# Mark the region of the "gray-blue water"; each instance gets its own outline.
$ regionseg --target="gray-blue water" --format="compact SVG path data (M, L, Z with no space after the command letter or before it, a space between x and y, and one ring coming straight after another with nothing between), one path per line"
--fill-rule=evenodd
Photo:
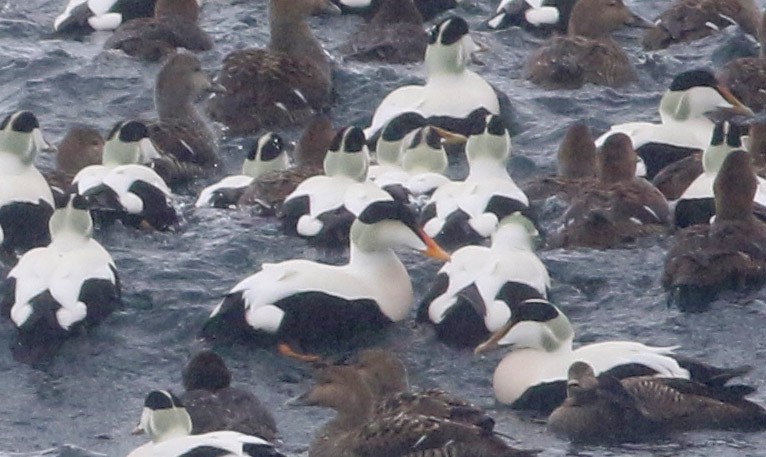
M125 306L88 335L68 342L49 366L38 370L14 362L7 347L13 329L7 321L0 324L0 456L81 456L93 453L122 457L146 439L132 436L146 392L159 388L180 389L180 371L188 356L201 347L195 335L220 296L262 263L295 257L324 258L300 240L282 237L274 220L258 217L249 211L194 210L189 195L178 198L185 222L178 233L146 234L118 227L96 235L114 257L124 282ZM545 251L541 253L554 281L553 300L567 313L577 329L579 343L611 339L632 339L659 345L680 345L682 353L723 365L753 364L755 368L746 381L762 388L752 398L766 404L766 291L747 297L727 295L704 314L684 315L667 307L658 281L669 239L643 242L630 249L606 251ZM49 37L53 20L66 0L0 0L0 114L23 108L36 112L50 141L57 142L73 122L92 124L105 132L117 120L141 116L153 118L152 87L158 65L138 62L119 54L100 51L107 34L95 34L82 41L67 41ZM542 170L553 170L557 145L571 121L585 119L598 134L611 124L631 120L655 120L658 98L674 74L693 67L710 65L713 51L743 38L732 28L718 36L648 55L638 48L638 31L621 31L620 38L638 68L640 82L619 90L591 86L578 91L545 92L520 79L523 62L539 42L517 29L477 36L491 47L478 71L513 99L523 130L513 138L515 155L531 159ZM642 456L766 456L766 433L705 432L681 434L666 442L622 447L574 447L549 435L541 425L519 419L513 412L493 402L490 377L502 352L483 357L441 346L428 328L405 322L393 327L385 344L405 357L414 385L444 387L494 411L500 430L516 439L520 446L545 449L543 455ZM289 409L283 403L309 386L310 372L305 366L263 350L241 345L222 349L238 384L249 387L276 413L287 454L304 455L315 429L332 414L320 409ZM338 101L333 110L336 125L365 124L377 103L389 90L422 77L420 65L385 66L339 62L337 83ZM216 49L201 56L207 68L215 70L225 54L235 49L265 45L268 35L265 0L204 0L202 24L215 39ZM312 18L312 27L331 53L361 21L352 17ZM414 254L402 253L420 297L439 265ZM495 2L465 0L456 11L475 25L488 16ZM246 139L220 139L227 172L238 169ZM652 18L667 1L629 1L641 15ZM40 156L38 166L50 169L52 156Z

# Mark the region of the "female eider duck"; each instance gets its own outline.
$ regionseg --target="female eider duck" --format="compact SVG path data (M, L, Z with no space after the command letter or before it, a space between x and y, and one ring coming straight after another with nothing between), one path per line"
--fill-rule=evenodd
M555 433L573 441L594 443L607 442L612 443L645 439L675 431L706 429L741 430L750 431L766 429L766 409L743 397L756 389L746 386L719 386L713 387L685 379L638 376L620 380L606 374L596 377L593 368L585 362L576 361L568 369L567 398L548 418L548 429Z
M184 48L189 51L206 51L212 49L213 43L211 38L198 24L200 5L198 0L157 0L155 5L154 16L150 18L138 18L122 23L106 41L104 45L104 49L119 49L129 55L150 61L158 61L164 57L175 52L177 48Z
M84 35L98 30L114 30L123 22L142 17L150 17L154 12L156 0L69 0L65 9L54 21L54 30L59 33Z
M147 433L152 441L133 450L127 457L177 457L199 455L213 455L221 457L285 457L275 449L273 444L261 438L233 431L217 431L196 435L190 435L192 428L192 421L181 401L169 391L152 391L146 397L140 421L133 434Z
M648 26L646 21L636 15L620 0L578 0L573 7L569 22L567 35L553 37L531 56L525 67L525 76L527 80L548 89L576 89L588 83L617 87L623 86L638 79L627 55L611 37L610 33L623 26L640 27Z
M309 448L308 457L402 457L415 455L465 457L480 455L490 457L532 457L538 452L513 449L495 434L480 427L465 423L423 414L403 412L393 415L373 415L373 396L360 374L351 366L327 366L317 370L315 374L315 385L304 394L292 400L291 404L299 406L320 406L334 409L338 414L318 431Z
M512 302L517 303L530 298L547 298L550 281L547 269L534 252L535 238L539 235L533 224L518 212L502 219L492 237L491 247L477 246L466 246L451 253L451 260L442 267L419 306L418 320L431 323L435 326L437 337L450 344L474 347L488 338L490 333L499 329L511 316Z
M720 291L728 289L743 290L760 287L766 280L766 225L753 216L753 201L758 185L748 153L743 150L734 150L726 157L714 181L715 207L715 218L710 225L697 225L689 227L681 232L668 253L661 284L669 291L668 303L678 305L681 310L695 311L704 309L709 302L715 299Z
M203 350L193 356L184 369L182 375L185 392L180 396L192 421L192 434L196 435L210 432L227 430L234 431L262 438L273 443L278 437L276 422L270 411L249 391L231 386L231 373L222 358L213 351Z
M239 200L253 180L266 173L288 169L289 161L283 139L277 134L270 132L261 136L258 141L249 151L243 165L241 174L227 177L218 182L207 187L202 190L195 204L196 207L213 206L217 208L228 208L237 205Z
M766 11L761 16L758 32L760 44L760 55L756 57L742 58L733 60L725 64L723 68L716 75L724 86L729 88L733 94L741 100L755 112L759 112L766 108Z
M498 30L516 26L536 34L548 36L554 33L566 34L571 12L577 0L501 0L493 16L486 21L487 27L494 30Z
M118 122L110 133L103 152L102 164L89 166L83 169L73 178L72 185L77 193L86 197L92 210L98 215L98 222L107 224L119 219L128 226L142 227L147 224L152 228L159 230L167 230L178 222L178 216L170 201L171 193L165 182L154 170L143 164L151 157L156 157L157 153L149 139L149 131L144 123L137 121Z
M528 213L529 203L527 197L508 174L506 167L511 148L511 140L508 132L499 116L488 114L473 122L472 130L466 144L466 155L469 166L469 176L462 182L449 182L439 187L429 200L423 212L424 230L441 243L456 245L478 242L490 236L496 230L499 220L518 211Z
M745 106L706 69L697 69L681 73L674 77L668 90L662 95L659 105L660 123L640 122L632 122L613 126L596 140L596 145L600 146L611 134L618 132L628 134L643 164L644 173L638 173L652 179L664 167L676 161L703 150L709 145L715 123L706 117L706 113L721 109L731 110L736 114L753 115L752 111Z
M397 247L408 247L440 260L446 260L450 257L416 225L414 212L395 200L371 203L352 224L350 232L351 245L348 264L340 266L332 266L301 259L263 265L260 271L237 284L215 308L203 329L203 337L211 338L252 336L262 344L278 343L281 351L289 353L293 344L300 346L330 346L351 338L366 330L374 330L407 318L413 306L413 292L409 275L393 249Z
M38 152L49 147L42 137L39 123L34 114L28 111L19 111L5 117L0 124L0 245L2 256L15 259L16 252L22 253L34 247L44 246L50 242L50 235L48 231L48 221L54 209L54 199L50 188L42 175L34 165L34 160Z
M579 360L591 364L597 374L607 373L619 378L641 375L650 375L668 378L692 379L713 386L721 386L733 377L742 375L748 368L724 369L710 366L700 362L673 354L675 347L654 347L631 341L612 341L588 344L573 350L574 331L567 317L553 304L541 299L531 299L512 306L510 320L491 336L488 340L476 347L475 352L479 353L503 346L508 346L511 352L504 357L494 371L493 386L496 400L515 409L549 413L566 399L567 370L572 363Z
M232 134L242 134L256 132L261 129L306 122L314 111L320 111L332 104L332 66L320 43L315 38L306 22L308 16L321 12L333 13L340 12L338 8L327 0L269 0L269 13L270 41L267 49L248 49L235 51L225 56L217 81L225 87L226 91L211 98L208 105L208 111L213 119L226 125Z
M421 114L428 120L428 124L438 126L453 132L464 134L468 131L469 115L478 108L483 108L494 114L500 114L500 103L493 87L476 73L466 68L473 53L482 49L470 36L467 23L463 18L454 16L448 18L431 28L425 58L427 77L425 85L414 85L401 87L388 94L376 109L370 125L365 131L367 138L373 138L393 118L402 112L411 111Z
M96 241L92 239L93 224L84 197L71 195L65 207L57 209L50 218L49 225L52 241L48 246L33 249L24 254L5 280L0 306L3 314L12 320L18 331L11 347L15 359L27 363L33 363L50 358L55 352L64 338L75 333L84 326L89 327L99 323L121 305L121 287L114 262L108 252Z
M736 24L740 26L745 33L756 36L758 28L758 19L761 15L760 8L755 0L675 0L654 22L654 26L646 31L642 41L645 50L657 50L666 48L672 44L697 40L718 32L723 28Z

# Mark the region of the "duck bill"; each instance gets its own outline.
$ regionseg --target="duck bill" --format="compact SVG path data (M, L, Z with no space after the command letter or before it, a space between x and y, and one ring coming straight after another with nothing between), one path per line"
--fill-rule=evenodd
M726 87L722 85L718 85L716 88L721 95L726 101L732 105L732 109L735 113L744 115L749 116L753 116L754 112L750 108L745 105Z
M450 260L450 255L442 248L430 237L421 229L419 229L418 234L420 238L426 246L426 250L422 251L425 255L445 262Z
M478 354L490 351L499 347L500 345L499 343L502 339L515 324L514 320L509 320L509 321L492 334L487 340L477 346L474 350L474 354Z
M467 142L467 137L463 135L458 133L452 132L443 128L435 126L430 126L442 139L444 144L463 144Z
M654 27L654 24L646 19L634 13L631 13L629 20L624 24L629 27L640 28L650 28Z

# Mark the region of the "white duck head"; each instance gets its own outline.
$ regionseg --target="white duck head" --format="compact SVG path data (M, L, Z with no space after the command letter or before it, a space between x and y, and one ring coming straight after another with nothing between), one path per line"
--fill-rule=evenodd
M269 132L260 137L256 145L250 149L242 167L242 174L253 177L254 178L269 172L283 170L289 167L289 159L286 152L283 139L277 133Z
M38 120L32 112L28 111L18 111L5 117L0 126L0 153L8 153L16 158L22 163L26 165L32 164L38 152L51 149L51 147L43 138Z
M727 88L720 84L710 71L701 69L681 73L674 78L669 88L663 95L660 102L659 111L663 123L674 122L680 122L703 118L704 114L719 109L731 109L739 114L752 115L752 111L734 96Z
M410 138L412 132L424 126L426 122L425 118L419 113L409 111L399 114L388 122L383 129L376 143L376 155L378 164L396 166L400 165L402 148L406 140Z
M367 147L364 133L360 128L351 126L339 130L335 136L326 155L323 164L326 176L345 176L360 182L366 180L367 174L369 167L369 152Z
M410 174L430 172L444 174L448 167L448 161L446 152L443 147L442 138L442 133L436 128L428 125L417 130L414 134L409 145L405 148L402 158L402 168Z
M730 152L737 149L742 149L742 136L747 134L747 127L733 124L726 121L716 122L713 132L710 145L704 150L702 158L702 162L705 173L716 174L720 169L724 161Z
M49 230L54 244L63 241L67 242L74 239L87 240L92 236L93 230L93 223L90 214L86 198L77 194L72 194L64 207L56 209L49 219Z
M450 16L431 28L429 32L429 43L427 47L424 61L429 78L441 74L460 73L464 71L466 66L470 61L473 53L481 51L485 49L474 41L470 35L467 22L463 18L456 16Z
M132 433L136 434L147 433L153 442L158 443L171 439L190 435L192 428L191 418L179 399L170 391L151 391L146 397L139 425Z
M103 150L102 164L108 166L114 166L132 164L143 164L148 163L153 159L160 157L159 153L154 146L150 138L148 128L143 122L132 120L118 122L112 129L109 134Z

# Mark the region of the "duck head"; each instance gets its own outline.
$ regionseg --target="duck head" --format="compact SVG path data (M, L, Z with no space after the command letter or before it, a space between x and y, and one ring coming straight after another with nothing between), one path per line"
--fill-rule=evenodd
M717 173L726 157L733 150L743 148L741 137L747 133L747 127L733 124L727 121L720 121L715 124L710 144L705 150L702 157L703 169L709 173Z
M188 391L201 389L211 391L216 391L230 386L231 378L231 374L223 359L219 355L212 351L208 350L203 350L195 355L187 364L182 373L182 381L184 388Z
M599 38L608 36L614 31L624 26L633 27L652 27L651 23L633 13L621 0L578 0L573 7L568 24L568 33L572 36L582 36L592 38Z
M431 172L444 174L448 167L448 161L446 152L443 147L442 142L442 133L436 128L428 125L415 131L410 142L406 147L403 153L401 161L403 169L410 173Z
M385 398L393 394L409 390L408 374L406 368L400 359L391 352L383 349L368 349L362 351L358 354L357 359L353 366L368 386L375 397L380 398Z
M5 117L0 124L0 152L9 153L25 164L32 164L37 153L46 150L52 150L51 146L44 140L38 119L31 111L18 111Z
M659 112L663 122L674 121L683 121L701 118L707 113L718 110L730 110L736 114L751 116L753 112L734 96L729 89L722 85L710 71L705 69L697 69L681 73L674 78L668 90L664 93L660 102Z
M369 167L369 153L366 143L364 132L358 127L349 126L338 131L335 136L325 156L323 165L326 176L346 176L360 182L366 180L367 174Z
M470 35L467 22L463 18L456 16L450 16L432 27L429 32L429 43L427 47L424 61L429 75L448 73L459 73L463 71L474 53L486 50L486 48L476 43Z
M401 153L404 144L414 131L426 125L426 120L421 114L414 112L404 112L391 119L384 127L376 143L376 155L378 163L382 165L400 165Z
M90 239L93 232L93 224L86 198L80 195L75 194L71 194L65 206L61 208L57 208L51 216L49 220L49 229L51 237L54 242L66 239Z
M633 147L630 137L622 133L614 133L607 138L599 149L597 156L597 165L598 177L601 182L609 184L634 179L638 160L638 157Z
M243 164L242 174L253 177L257 177L268 172L287 169L289 165L289 159L286 152L283 139L277 134L269 132L260 137L255 146L250 149L246 158Z
M149 163L151 160L160 156L159 152L155 148L150 138L148 128L143 122L132 120L119 122L113 127L108 136L103 151L102 163L105 165L113 165L140 164Z
M485 352L501 346L508 346L512 349L534 349L549 352L553 352L566 345L571 345L574 336L574 332L568 319L556 306L543 299L530 299L511 306L511 319L485 341L475 348L475 353Z
M750 154L740 148L729 153L723 162L714 182L714 189L716 212L714 224L728 220L747 220L752 219L753 201L758 184L751 162Z
M147 433L154 443L159 443L174 438L190 435L192 428L191 418L179 398L169 391L151 391L146 397L139 425L132 433L136 434Z
M511 145L511 138L502 120L499 116L492 114L487 114L477 122L471 124L471 131L466 144L466 154L469 164L482 160L490 160L498 163L504 166L510 155Z
M570 126L558 150L557 157L557 174L562 177L567 178L584 178L596 176L596 148L594 140L588 127L584 123L576 122Z

